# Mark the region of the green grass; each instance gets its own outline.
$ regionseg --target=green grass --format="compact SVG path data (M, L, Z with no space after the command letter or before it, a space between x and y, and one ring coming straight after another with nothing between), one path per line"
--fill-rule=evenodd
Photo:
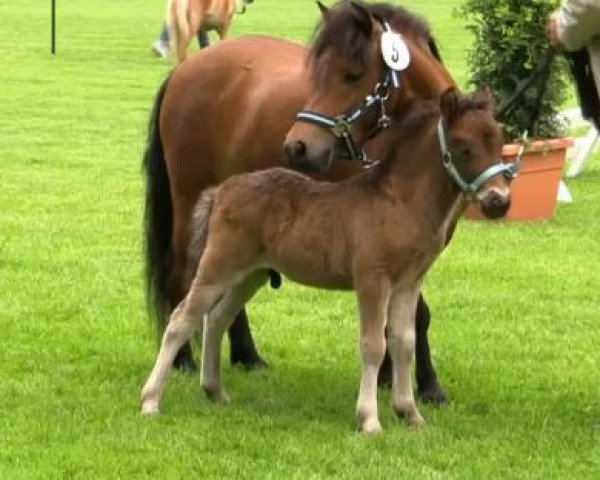
M559 208L553 221L523 224L462 222L453 242L429 275L425 290L434 315L431 340L439 374L453 402L448 408L421 407L429 426L420 431L409 430L390 412L388 391L379 395L384 434L370 439L355 432L353 411L358 384L357 326L353 295L318 292L286 283L281 292L263 291L249 307L259 348L273 366L267 371L249 373L226 366L223 376L234 403L226 407L212 406L201 394L197 378L176 374L170 376L161 417L149 421L138 414L138 395L155 358L155 339L147 323L143 297L141 227L143 188L140 165L148 115L156 89L171 66L150 56L149 47L159 31L164 1L59 1L58 56L49 55L49 1L5 0L0 3L3 63L0 73L0 377L0 479L262 478L585 479L600 476L600 324L599 320L600 262L600 163L596 157L582 177L568 181L576 202ZM234 33L261 32L307 42L318 12L310 0L259 0L236 22ZM449 67L463 85L467 79L465 51L470 39L459 19L450 16L455 1L421 2L407 1L430 19Z

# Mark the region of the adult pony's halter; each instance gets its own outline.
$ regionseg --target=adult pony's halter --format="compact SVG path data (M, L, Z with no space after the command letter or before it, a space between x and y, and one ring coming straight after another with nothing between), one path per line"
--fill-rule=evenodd
M487 168L472 181L468 182L464 179L452 161L452 154L447 142L443 118L440 118L437 123L437 132L439 145L442 156L443 165L450 176L456 183L459 187L461 191L469 196L475 195L485 182L498 175L503 175L508 181L512 181L518 174L525 145L527 134L525 133L514 163L505 163L501 160Z
M357 161L366 166L372 163L368 158L363 148L358 146L351 132L351 125L366 115L374 108L379 108L379 117L374 127L367 135L363 143L371 139L390 126L391 120L386 112L385 103L389 97L391 88L400 88L399 72L387 66L382 79L374 88L373 93L366 96L362 104L346 113L334 117L317 112L304 110L297 113L296 120L317 125L329 131L335 138L343 141L351 160ZM387 22L382 22L385 33L393 31Z

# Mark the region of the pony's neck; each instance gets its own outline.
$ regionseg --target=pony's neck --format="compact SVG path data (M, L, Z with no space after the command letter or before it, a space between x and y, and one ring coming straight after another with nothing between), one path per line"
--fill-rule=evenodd
M411 61L410 71L400 75L401 83L400 88L392 93L390 97L388 110L393 120L397 122L402 120L411 109L413 104L427 100L436 100L448 89L456 86L455 82L446 68L428 53L425 52L420 49L416 48L412 50L413 57Z

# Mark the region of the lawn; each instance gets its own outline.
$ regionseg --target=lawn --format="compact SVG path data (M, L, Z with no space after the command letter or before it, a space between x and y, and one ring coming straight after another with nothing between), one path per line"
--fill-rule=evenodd
M259 479L360 478L463 479L600 479L600 221L600 161L596 157L581 177L567 180L576 202L560 207L551 222L521 224L462 222L453 242L428 276L425 289L433 313L432 340L434 360L453 403L445 407L421 406L428 425L419 431L409 429L390 411L388 391L380 393L380 410L385 433L372 439L355 432L354 407L358 385L357 324L353 295L346 293L326 293L286 283L280 291L263 290L249 307L257 342L272 368L249 373L225 364L224 381L234 403L226 407L212 405L202 396L197 378L173 373L167 387L162 415L150 420L138 414L139 393L154 361L156 343L145 312L141 234L143 183L140 166L149 112L157 87L171 65L150 55L150 45L158 34L164 9L164 0L58 1L58 54L50 56L49 3L38 0L3 0L0 4L3 61L0 70L0 287L0 479L255 478ZM258 0L236 21L233 34L265 33L308 42L318 11L311 0ZM460 19L451 16L456 1L419 2L406 1L430 20L449 68L463 86L467 80L466 48L471 40Z

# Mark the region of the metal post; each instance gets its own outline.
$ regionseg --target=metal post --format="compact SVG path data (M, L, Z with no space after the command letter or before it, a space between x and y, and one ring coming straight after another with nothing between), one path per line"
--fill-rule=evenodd
M55 55L56 49L56 0L51 0L51 53Z

